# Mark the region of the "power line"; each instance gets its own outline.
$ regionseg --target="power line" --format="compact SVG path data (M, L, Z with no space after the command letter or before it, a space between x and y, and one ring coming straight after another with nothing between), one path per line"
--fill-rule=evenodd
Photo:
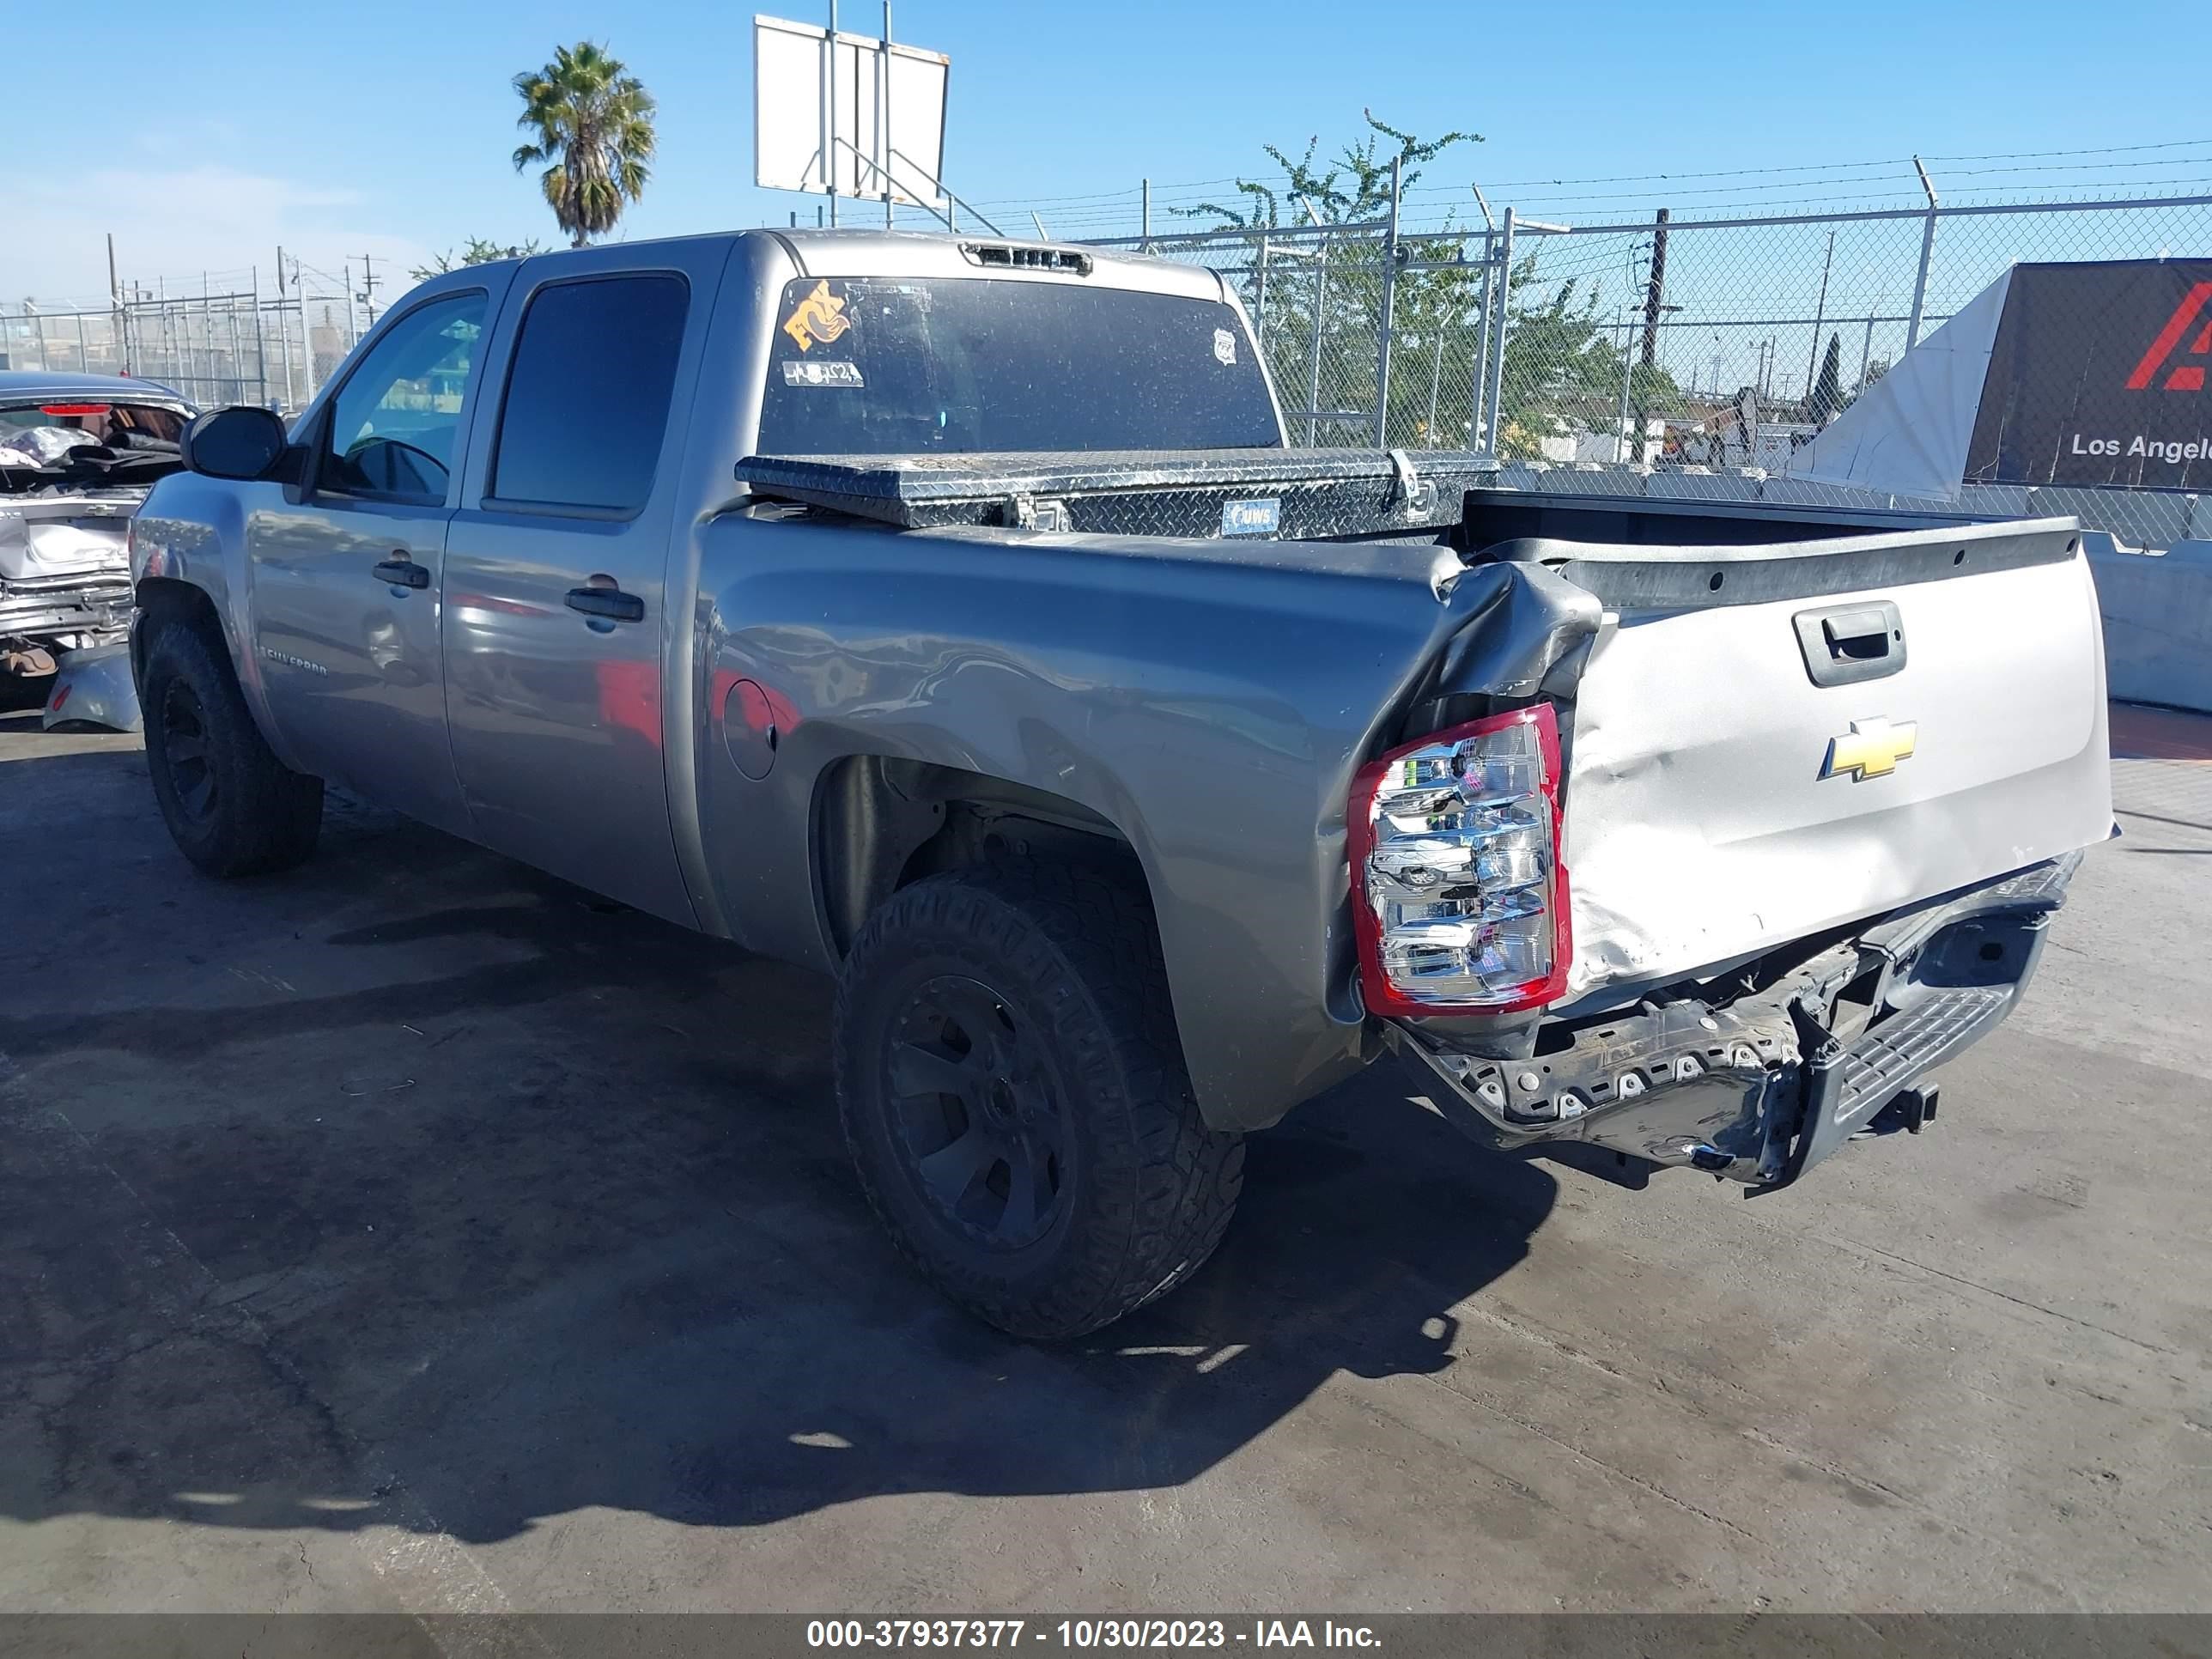
M1497 191L1565 185L1670 182L1678 180L1742 178L1786 173L1821 173L1911 167L1911 159L1814 164L1759 168L1726 169L1709 172L1598 176L1584 178L1553 178L1502 181L1487 188ZM1452 190L1451 186L1436 186L1436 190Z
M2212 144L2212 139L2191 139L2140 144L2030 152L2010 152L1948 156L1923 155L1922 159L1928 162L2020 159L2041 159L2049 157L2132 153Z

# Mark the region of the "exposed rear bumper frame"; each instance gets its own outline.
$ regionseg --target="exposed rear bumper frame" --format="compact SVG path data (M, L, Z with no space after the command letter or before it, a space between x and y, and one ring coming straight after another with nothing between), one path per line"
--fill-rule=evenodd
M36 578L0 579L0 639L20 638L39 640L64 635L89 635L105 641L124 637L134 600L128 573L104 571Z
M1437 1036L1437 1022L1387 1026L1389 1040L1446 1085L1438 1106L1480 1141L1503 1151L1577 1141L1608 1149L1641 1164L1692 1167L1745 1183L1753 1194L1780 1190L1855 1134L1889 1126L1884 1109L1900 1101L1916 1109L1902 1115L1915 1130L1925 1115L1924 1080L2002 1021L2034 973L2048 925L2081 857L2079 852L1876 919L1850 939L1821 945L1757 991L1729 1000L1679 995L1576 1022L1565 1046L1519 1060L1454 1051ZM1847 991L1863 999L1863 1024L1850 1031L1839 1004Z

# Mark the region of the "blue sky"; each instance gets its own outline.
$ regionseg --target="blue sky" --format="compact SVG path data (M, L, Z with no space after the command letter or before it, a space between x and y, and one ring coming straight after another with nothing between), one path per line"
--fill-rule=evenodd
M1661 200L1711 209L1797 197L1885 204L1911 198L1909 153L1957 157L2171 143L2212 136L2212 116L2172 67L2202 41L2202 9L2183 4L1905 3L1705 6L1252 3L1012 4L1000 0L898 0L896 33L953 58L947 175L968 198L1035 205L1055 234L1102 233L1106 204L1061 199L1133 189L1146 174L1168 188L1261 168L1261 142L1333 147L1358 131L1360 107L1424 134L1463 126L1487 136L1441 163L1427 181L1565 219L1640 216ZM753 189L749 8L681 3L618 7L538 0L392 0L346 9L210 1L83 23L69 7L33 6L10 24L11 58L55 69L37 106L52 109L69 66L98 64L100 87L179 112L161 131L76 129L51 151L15 149L16 166L54 169L35 182L0 260L0 296L97 297L106 285L103 231L115 231L125 273L173 279L270 262L278 240L320 265L365 252L398 265L474 234L501 240L555 234L531 179L512 171L514 75L579 37L604 40L659 100L660 160L627 234L647 236L812 216L813 201ZM2066 172L1997 173L1985 161L1937 165L1946 190L2212 180L2211 144L2018 163ZM845 26L873 30L881 8L848 3ZM1672 183L1544 184L1662 173ZM1692 181L1678 175L1735 171L1744 177Z

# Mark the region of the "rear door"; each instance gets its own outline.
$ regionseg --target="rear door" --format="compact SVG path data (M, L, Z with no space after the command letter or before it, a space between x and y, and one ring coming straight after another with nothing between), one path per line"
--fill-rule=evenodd
M673 411L687 407L726 244L672 244L665 264L641 270L623 249L522 268L496 354L509 368L496 404L485 410L488 439L450 529L446 562L446 695L453 757L474 836L489 846L651 913L690 924L695 919L674 853L664 766L664 663L672 642L688 649L691 619L668 613L666 574L682 423Z
M466 826L447 739L441 649L441 582L447 537L487 327L498 298L489 284L436 294L392 315L301 435L313 444L312 475L302 489L251 485L246 532L252 573L252 642L272 719L289 755L301 767L434 826L457 831Z

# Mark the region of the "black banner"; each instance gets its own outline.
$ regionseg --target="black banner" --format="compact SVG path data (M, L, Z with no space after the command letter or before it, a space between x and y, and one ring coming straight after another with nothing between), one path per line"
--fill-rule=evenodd
M0 1659L823 1659L913 1649L933 1659L993 1652L1005 1659L1122 1659L1134 1650L1164 1659L1188 1659L1190 1650L1239 1658L1337 1655L1335 1659L2206 1659L2212 1652L2212 1615L2081 1614L1325 1614L1313 1612L1235 1615L1053 1614L970 1617L734 1614L0 1614Z
M2020 264L2012 272L1964 471L1967 482L2199 489L2212 482L2212 259Z

